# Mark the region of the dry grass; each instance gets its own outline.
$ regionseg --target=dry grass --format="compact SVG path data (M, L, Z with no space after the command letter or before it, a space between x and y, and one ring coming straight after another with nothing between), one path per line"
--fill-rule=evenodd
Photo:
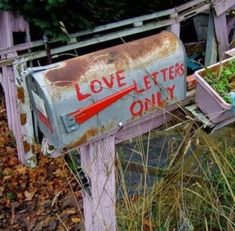
M128 230L131 231L166 231L171 230L186 231L201 230L216 231L218 230L231 231L235 230L235 139L234 127L230 127L220 130L218 134L212 135L207 134L195 125L194 121L189 121L169 131L162 131L156 130L132 140L122 144L117 147L117 169L116 173L117 185L117 196L116 209L118 226L117 230L124 231ZM72 164L73 171L77 176L76 167L76 163Z
M118 152L119 161L117 177L119 181L121 195L117 203L118 230L189 230L228 230L230 231L235 230L235 163L234 147L235 147L234 137L227 136L228 140L224 138L209 135L194 126L194 122L190 122L173 132L174 133L155 135L149 134L134 141L131 146L126 144L127 148L123 145ZM127 187L131 184L128 181L128 162L130 166L134 155L139 156L139 163L143 166L138 183L134 184L135 192L130 195ZM162 170L155 168L155 173L151 167L151 172L148 171L147 165L152 165L150 160L154 154L160 163L162 158L167 154L167 163ZM162 151L158 151L154 153L150 153L151 142L156 142L157 139L163 139L164 136L166 141L161 143ZM154 180L150 188L148 181L151 174L155 175ZM129 155L127 164L123 167L121 160ZM124 154L129 148L129 154ZM231 134L233 129L235 128L231 128Z

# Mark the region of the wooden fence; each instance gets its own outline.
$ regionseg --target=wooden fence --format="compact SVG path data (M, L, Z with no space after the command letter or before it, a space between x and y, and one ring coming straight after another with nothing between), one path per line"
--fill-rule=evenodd
M168 29L180 37L180 23L202 13L208 14L208 22L206 52L205 59L207 65L216 61L218 51L218 57L222 59L225 51L229 49L229 36L234 29L235 20L226 14L235 4L234 0L194 0L177 7L159 12L101 26L95 28L90 30L83 31L70 35L70 41L67 45L55 40L47 42L42 40L38 41L30 41L29 24L20 16L15 16L9 12L0 12L0 32L1 36L0 45L0 53L1 57L0 64L0 81L4 90L7 113L8 124L15 137L17 146L19 160L24 164L31 166L36 166L36 160L34 152L35 136L37 132L37 123L33 121L29 98L24 77L26 68L36 63L40 66L40 61L49 55L51 59L63 55L75 56L80 48L156 29ZM134 123L121 130L116 134L112 134L101 141L93 142L85 146L81 147L81 153L82 165L86 169L91 181L93 198L86 194L84 201L85 225L87 230L104 230L104 221L109 230L116 230L115 205L115 166L114 162L115 144L124 140L140 135ZM167 110L163 113L156 112L152 114L149 120L146 118L138 122L138 126L142 127L141 133L146 132L156 127L168 119L167 114ZM14 32L25 32L26 40L23 44L14 45ZM192 101L193 97L189 95L184 103ZM47 46L53 47L48 54ZM100 181L97 185L97 173L99 176Z

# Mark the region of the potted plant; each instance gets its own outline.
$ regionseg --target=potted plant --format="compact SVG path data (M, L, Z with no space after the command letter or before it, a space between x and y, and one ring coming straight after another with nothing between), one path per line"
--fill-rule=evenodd
M224 121L231 118L231 117L235 116L234 106L235 104L234 95L235 97L235 58L233 57L220 62L219 62L203 69L199 70L195 73L197 83L196 92L196 102L199 108L205 113L212 123L216 124Z

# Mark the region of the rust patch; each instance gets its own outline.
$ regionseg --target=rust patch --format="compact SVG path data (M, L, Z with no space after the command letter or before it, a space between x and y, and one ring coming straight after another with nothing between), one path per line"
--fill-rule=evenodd
M48 71L45 76L51 82L55 83L56 86L67 86L71 84L70 82L72 82L77 79L78 81L82 74L86 72L87 68L89 65L89 61L83 57L79 57L77 58L71 59L64 62L64 65L58 68L53 69Z
M20 101L24 104L25 100L25 96L24 89L23 87L17 87L17 96Z
M25 113L21 113L20 116L20 121L22 126L26 124L27 120L27 114Z
M33 143L31 146L32 153L36 153L35 154L40 152L41 148L41 145L36 143Z
M96 128L92 128L88 130L79 140L75 141L69 145L68 144L68 148L74 148L78 146L86 143L89 139L95 137L93 136L97 135L97 131L98 132Z
M25 153L29 152L31 150L31 146L27 141L23 141L23 145Z
M49 82L53 83L57 86L71 86L71 82L76 81L87 81L87 79L98 78L103 76L112 74L119 70L133 69L140 68L148 63L153 61L159 59L166 57L174 53L179 46L179 42L175 35L171 33L165 31L163 32L152 36L116 46L102 50L98 51L85 55L62 62L60 67L49 70L45 73L45 77Z

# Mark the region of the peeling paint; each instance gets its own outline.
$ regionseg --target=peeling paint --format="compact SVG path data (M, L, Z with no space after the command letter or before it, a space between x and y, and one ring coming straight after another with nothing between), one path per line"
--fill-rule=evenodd
M28 141L23 141L23 145L25 153L29 152L31 149L31 147L30 143L26 142Z
M22 126L24 126L26 124L27 120L27 114L25 113L21 113L20 116L20 121Z
M22 87L17 87L17 94L18 100L22 102L24 105L25 101L25 95L24 88Z

